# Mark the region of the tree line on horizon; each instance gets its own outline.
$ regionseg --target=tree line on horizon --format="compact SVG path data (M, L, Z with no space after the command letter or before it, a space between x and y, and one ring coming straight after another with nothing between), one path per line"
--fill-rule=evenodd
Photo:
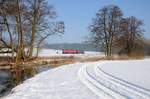
M115 5L107 5L109 6L105 6L98 11L95 18L93 18L91 23L89 26L90 33L88 42L93 44L97 47L100 47L104 51L106 56L111 56L113 55L113 51L116 50L119 55L136 56L140 56L144 55L144 40L145 40L144 36L143 21L139 19L134 16L126 17L123 16L123 13L119 7Z

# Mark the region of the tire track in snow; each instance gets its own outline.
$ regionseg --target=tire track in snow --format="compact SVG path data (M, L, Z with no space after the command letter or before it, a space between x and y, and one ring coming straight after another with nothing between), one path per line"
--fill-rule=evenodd
M123 94L125 94L129 97L135 99L150 99L150 92L147 91L136 86L130 84L122 80L107 73L102 70L99 66L95 66L95 71L96 75L99 75L97 76L102 77L113 85L119 88L115 90L122 93Z
M99 65L95 64L96 65L92 64L93 65L88 65L81 67L78 73L78 76L81 81L92 91L97 95L103 99L105 98L110 99L150 99L150 92L148 91L133 85L129 83L125 82L122 80L107 73L100 68Z
M105 98L110 99L116 99L116 98L121 99L125 99L127 98L121 95L122 94L117 93L104 85L103 83L97 80L96 75L94 78L94 74L90 73L91 72L87 72L89 71L87 70L89 66L83 66L85 67L81 67L78 73L78 75L81 81L90 89L96 94L102 98L105 99L103 98L107 99ZM94 73L94 69L93 72Z
M92 81L89 80L85 77L86 73L84 67L85 69L85 65L83 68L82 66L78 72L78 76L81 82L85 85L93 92L98 96L103 99L107 98L108 99L114 99L112 97L108 95L105 91L102 90L98 87L93 84Z

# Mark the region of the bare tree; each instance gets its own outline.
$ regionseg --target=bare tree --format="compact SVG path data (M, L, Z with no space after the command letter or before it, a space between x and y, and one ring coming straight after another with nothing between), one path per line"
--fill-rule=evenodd
M49 36L56 35L60 35L64 33L64 29L65 27L64 26L64 22L60 22L62 21L58 22L51 22L53 23L49 24L50 26L48 27L50 28L45 31L43 31L42 35L37 39L39 39L37 45L37 51L36 58L38 56L39 50L40 47L43 41L46 40Z
M29 58L30 60L33 56L33 48L36 47L39 49L41 44L51 35L60 34L64 33L64 22L60 21L59 22L55 21L55 23L52 19L56 17L56 13L53 7L54 6L49 6L46 0L4 0L0 2L0 49L6 48L10 48L12 52L12 57L13 61L15 58L15 63L13 66L14 72L15 70L15 75L16 83L19 83L21 79L21 74L19 65L20 61L23 61ZM29 48L29 53L25 53L25 49L28 48ZM15 53L16 51L16 55L14 55Z
M7 3L3 2L0 7L0 25L1 29L0 33L1 31L1 36L0 40L3 44L4 46L2 47L9 48L10 48L12 52L12 59L14 59L14 54L15 50L14 45L14 41L13 43L14 37L12 32L12 28L14 28L14 24L11 23L13 23L12 20L12 14L13 12L12 11L16 8L12 8L14 7L14 3ZM4 35L5 36L8 35L7 39L4 39Z
M32 58L33 53L33 49L36 45L37 43L35 41L39 40L40 44L47 38L51 35L54 34L60 33L64 31L62 31L60 32L57 28L58 24L56 25L51 26L52 23L59 23L57 22L51 22L51 18L52 19L56 17L56 13L53 7L54 6L49 6L47 2L45 1L47 0L27 0L27 8L28 10L25 17L27 18L28 22L27 22L31 27L28 32L27 35L28 33L29 41L29 53L28 58ZM55 31L50 31L50 29L54 30ZM40 38L42 39L39 39Z
M143 22L135 17L132 16L128 18L123 18L121 22L120 29L121 29L121 33L119 37L118 35L118 40L116 41L119 47L122 48L120 52L121 55L121 53L125 53L129 56L131 56L131 54L136 52L137 50L141 51L140 50L142 51L143 47L143 35L144 29L142 28Z
M0 8L0 21L1 35L0 39L1 45L3 45L8 48L11 48L13 52L12 51L13 58L14 56L14 51L17 51L16 60L25 59L28 57L29 59L32 58L33 52L33 48L39 46L37 45L41 45L37 43L39 42L43 43L42 42L51 35L63 33L64 29L64 23L60 21L60 22L55 21L57 22L52 21L52 19L56 18L56 13L53 7L47 4L46 0L14 0L14 1L6 3L4 2ZM25 49L28 48L29 48L29 53L25 53ZM4 39L5 35L7 39ZM61 30L60 28L61 26ZM9 39L8 37L9 35Z
M119 32L120 31L119 27L120 25L120 21L122 18L122 12L118 6L110 5L111 6L106 6L99 10L96 15L96 18L94 18L92 24L90 26L90 30L92 34L91 33L90 40L92 40L92 44L93 43L97 46L99 46L104 49L106 56L111 56L112 54L112 48L115 37Z

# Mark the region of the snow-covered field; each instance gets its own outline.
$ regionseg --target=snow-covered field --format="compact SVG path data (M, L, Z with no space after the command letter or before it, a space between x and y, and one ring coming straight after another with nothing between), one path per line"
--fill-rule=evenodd
M101 56L99 55L104 56L104 53L102 52L88 51L84 51L84 54L62 54L62 50L48 49L43 48L45 49L40 49L39 52L38 56L40 57L44 57L59 56L75 56L79 57L86 56ZM12 54L10 53L0 53L0 56L12 56ZM33 50L33 56L36 56L37 52L37 50L35 47ZM11 49L3 49L3 51L11 51ZM28 50L28 49L26 47L25 52L26 54ZM16 54L15 52L14 57Z
M150 99L150 76L149 78L150 72L150 59L146 59L144 60L140 60L118 61L103 61L87 63L78 63L70 65L67 65L50 70L47 71L37 75L34 77L24 82L23 84L19 85L13 89L12 93L5 97L3 98L6 99Z
M77 57L82 56L95 56L100 55L104 56L104 53L102 52L86 51L85 52L84 54L62 54L62 50L48 49L41 49L39 53L40 58L41 57L45 57L56 56L79 56ZM36 49L34 49L34 56L36 53Z

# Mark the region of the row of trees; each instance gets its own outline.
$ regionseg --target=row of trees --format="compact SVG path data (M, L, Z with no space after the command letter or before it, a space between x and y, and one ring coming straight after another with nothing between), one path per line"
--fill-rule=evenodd
M59 22L54 21L54 18L56 18L56 12L53 7L54 6L48 5L48 4L46 0L5 0L0 2L0 49L7 48L11 49L12 57L12 59L18 59L16 60L25 59L31 59L33 56L33 51L34 47L38 47L36 48L39 49L41 45L45 40L47 38L52 35L57 34L59 35L63 33L64 31L64 22L62 21L57 21Z
M133 53L140 48L140 51L143 47L143 34L144 30L142 28L143 22L135 17L133 16L127 18L123 17L123 14L121 10L118 6L112 5L108 5L110 6L106 6L101 9L96 13L96 17L94 18L93 18L92 22L89 27L90 31L91 31L90 38L90 42L98 47L99 47L105 51L106 56L112 56L113 49L119 49L119 53L121 54L123 53L129 55L127 56L132 56Z

